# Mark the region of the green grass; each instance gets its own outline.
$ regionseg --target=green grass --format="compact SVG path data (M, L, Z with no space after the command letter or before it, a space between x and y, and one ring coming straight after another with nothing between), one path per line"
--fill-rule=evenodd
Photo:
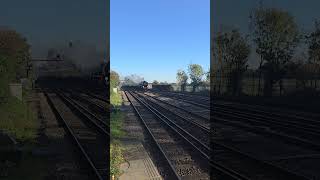
M110 98L110 103L113 107L117 108L121 106L122 102L122 98L120 94L121 93L116 93L112 91L109 93L111 93Z
M9 97L7 101L1 104L0 105L0 115L1 113L0 129L8 132L14 136L18 141L25 142L34 142L35 140L38 126L36 114L29 108L25 102L21 101L14 97Z
M125 134L123 130L122 129L124 115L120 112L116 111L117 112L112 112L110 115L110 131L111 135L110 152L110 173L111 177L113 174L116 178L120 176L121 173L120 168L120 164L124 162L123 155L123 149L119 141L117 140L120 138Z
M123 153L123 149L121 145L118 141L113 140L110 145L110 174L111 178L113 176L117 179L121 174L120 168L120 164L124 162Z
M125 134L124 133L121 128L122 128L123 122L123 114L120 112L112 112L110 115L110 125L111 129L110 127L111 137L112 139L116 139L121 137Z

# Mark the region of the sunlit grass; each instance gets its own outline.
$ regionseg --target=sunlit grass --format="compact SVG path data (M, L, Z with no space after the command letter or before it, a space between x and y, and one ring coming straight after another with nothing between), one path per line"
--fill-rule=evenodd
M123 153L123 149L119 142L115 140L113 140L110 145L110 173L111 177L114 176L116 178L120 176L121 172L120 168L120 164L124 162Z
M121 107L122 102L122 98L120 93L118 93L111 91L110 99L110 103L113 107L118 108L120 105Z
M124 159L123 158L123 149L118 139L124 136L125 133L124 132L122 129L124 114L123 116L122 112L116 111L117 112L112 112L110 115L110 132L111 136L110 151L110 175L116 177L120 176L121 173L120 168L120 164L123 163Z
M120 112L112 112L110 115L110 124L111 138L114 139L122 137L124 134L123 130L121 129L123 124L123 114Z

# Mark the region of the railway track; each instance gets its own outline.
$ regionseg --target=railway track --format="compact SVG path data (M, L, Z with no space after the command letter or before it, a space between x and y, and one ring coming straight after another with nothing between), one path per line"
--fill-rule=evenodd
M101 99L98 99L94 97L87 94L87 93L70 90L69 90L65 92L67 92L71 94L74 98L78 100L78 102L82 104L84 106L88 107L88 109L91 109L103 117L106 118L109 111L108 105L109 105L107 101L101 101Z
M205 108L201 107L193 106L195 105L190 105L189 103L185 103L182 101L173 100L169 98L164 98L149 94L150 93L146 93L143 95L145 95L160 102L164 103L168 105L172 108L182 111L203 120L208 124L210 121L210 109ZM208 126L209 128L209 125Z
M219 171L215 173L227 172L224 176L227 174L231 174L231 177L235 179L296 179L308 179L303 176L264 161L253 156L240 151L232 147L212 139L211 142L214 147L214 162L210 162L212 167L218 169ZM176 122L178 126L193 134L194 136L205 144L208 143L201 140L210 137L210 129L204 129L200 126L197 127L190 125L190 120L183 116L175 113L173 109L172 110L173 105L159 101L158 102L150 96L139 93L137 95L146 100L155 108L162 113L166 113L166 116L177 121L180 117L181 121L189 122L186 125L180 122ZM188 116L190 112L183 115ZM165 105L172 106L167 108ZM204 133L200 131L206 131Z
M107 103L110 104L109 97L106 96L101 94L101 92L93 93L92 92L87 90L86 90L79 89L75 90L75 92L80 93L86 94L86 95L95 99L98 99L99 100Z
M211 153L210 144L210 129L209 124L202 125L204 124L197 122L198 119L195 118L186 114L179 113L174 109L170 108L167 104L157 101L140 93L134 93L135 95L140 97L148 103L151 107L155 109L159 112L166 115L166 117L176 124L179 128L193 136L193 139L197 139L206 149L209 149L209 153Z
M210 98L206 97L198 96L188 95L180 93L164 92L157 92L157 94L162 95L181 101L200 107L207 109L210 109Z
M242 128L245 128L254 132L283 139L284 141L288 141L292 143L298 144L312 149L320 150L320 145L319 141L320 135L320 121L311 118L320 117L314 114L310 117L303 117L307 114L303 113L294 113L286 111L281 112L279 109L269 108L244 104L234 103L218 103L214 102L213 105L215 117L214 118L216 123L225 123ZM181 99L187 97L190 99L190 95L181 95L176 93L172 93L169 97L173 97L174 99L189 103L199 107L199 103L190 102L190 100ZM257 126L266 128L258 130L260 131L254 130ZM238 124L241 122L243 124Z
M182 130L171 120L165 115L158 111L141 98L129 92L125 92L127 97L141 121L154 143L156 147L160 153L167 171L166 174L166 179L209 179L209 170L207 165L198 163L201 161L203 163L206 158L208 163L209 156L209 149L207 149L198 142L189 136L191 135ZM190 146L186 146L187 143Z
M108 173L109 169L109 152L106 147L108 146L106 139L109 137L106 124L102 123L94 114L87 110L77 102L73 99L61 91L45 92L44 93L50 106L56 117L63 125L67 133L70 137L77 148L80 156L79 157L81 166L86 166L88 173L92 175L95 179L105 180L110 177Z

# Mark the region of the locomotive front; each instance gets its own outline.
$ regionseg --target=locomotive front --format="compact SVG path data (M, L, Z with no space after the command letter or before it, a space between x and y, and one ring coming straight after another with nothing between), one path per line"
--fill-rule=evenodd
M147 81L143 81L142 84L142 88L145 90L149 89L148 88L148 82Z

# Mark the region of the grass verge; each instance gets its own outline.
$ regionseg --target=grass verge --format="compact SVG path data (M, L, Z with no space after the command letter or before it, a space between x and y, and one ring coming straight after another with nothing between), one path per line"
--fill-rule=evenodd
M121 106L122 104L122 99L120 93L111 91L110 100L110 104L115 108L117 108Z
M34 142L37 134L38 123L37 120L36 113L34 112L28 107L26 102L18 100L17 98L13 97L9 97L7 101L0 104L0 115L1 113L0 129L6 131L10 134L14 136L18 141L23 142Z
M123 113L119 111L119 109L118 108L111 112L110 117L110 132L111 136L110 147L110 178L111 180L113 176L116 180L121 175L120 166L120 164L124 162L123 153L123 149L118 139L122 137L124 133L122 129L123 121ZM111 93L110 101L113 106L115 107L119 107L122 103L121 95L118 93Z

